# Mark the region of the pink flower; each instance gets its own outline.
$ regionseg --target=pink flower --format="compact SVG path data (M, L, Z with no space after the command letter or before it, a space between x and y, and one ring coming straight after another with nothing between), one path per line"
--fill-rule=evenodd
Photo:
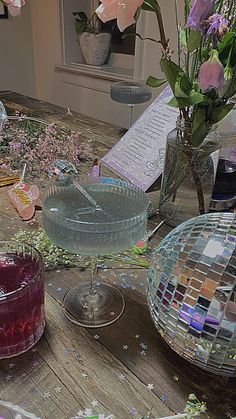
M25 5L25 0L4 0L4 2L8 8L10 14L14 17L19 16L21 13L21 7Z
M117 25L120 31L122 32L129 26L136 22L135 21L134 16L138 8L143 4L144 0L101 0L102 4L95 10L100 19L104 22L117 18Z
M225 81L224 76L224 68L218 57L218 52L214 49L212 49L208 61L204 62L201 66L199 71L198 80L198 84L203 93L212 89L221 89L223 86Z

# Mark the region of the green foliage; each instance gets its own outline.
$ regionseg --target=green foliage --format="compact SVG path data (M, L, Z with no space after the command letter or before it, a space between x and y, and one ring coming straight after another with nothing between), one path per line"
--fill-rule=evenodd
M209 99L207 96L197 92L196 93L193 89L192 91L188 93L189 94L184 97L184 96L181 97L180 95L171 99L172 100L168 103L170 106L182 108L196 105L202 103L209 103ZM178 93L177 89L176 92L177 93Z
M186 419L191 419L195 417L196 417L197 414L202 414L206 415L207 409L206 403L204 402L199 401L195 395L196 394L190 394L184 411L187 413Z
M82 12L73 12L73 16L75 17L75 30L78 35L82 34L84 32L92 33L96 34L100 32L99 27L99 19L96 13L95 12L92 16L90 20L84 11L80 11Z
M187 43L186 30L182 28L179 28L179 33L180 47L183 48L187 48Z
M215 124L222 120L229 112L233 109L234 105L233 103L229 104L224 104L216 107L212 109L212 123Z
M198 47L202 36L200 32L192 30L191 30L189 34L189 36L187 40L187 46L188 50L190 53L196 50L197 46Z
M163 85L167 82L165 79L158 79L152 76L149 76L146 82L146 84L150 86L150 87L154 87L155 88L159 87Z
M144 0L144 1L141 7L142 10L156 12L154 13L158 13L160 12L160 8L159 3L155 0Z
M64 250L54 245L48 237L43 229L36 230L38 231L19 230L12 238L13 241L20 242L24 242L29 244L35 247L42 255L45 267L47 268L70 267L78 265L79 260L80 260L78 256Z
M178 83L185 94L188 94L191 90L191 84L189 79L185 72L175 63L171 60L166 58L162 58L160 62L160 65L162 70L165 75L174 95L175 95L176 82L177 83L178 81Z

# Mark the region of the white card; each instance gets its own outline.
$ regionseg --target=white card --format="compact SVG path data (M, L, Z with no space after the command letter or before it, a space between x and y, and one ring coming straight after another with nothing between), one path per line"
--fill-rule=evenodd
M166 138L169 132L175 128L179 110L167 105L172 96L170 88L166 87L163 91L154 101L120 140L100 161L104 164L129 180L135 185L146 191L162 173L163 170L166 144Z

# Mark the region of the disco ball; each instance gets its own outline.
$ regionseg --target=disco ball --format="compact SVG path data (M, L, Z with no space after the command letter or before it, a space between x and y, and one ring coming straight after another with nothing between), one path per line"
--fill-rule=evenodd
M160 334L173 350L192 363L210 372L227 376L236 376L236 214L230 213L211 213L191 219L171 231L154 251L152 263L148 273L148 305L153 320Z

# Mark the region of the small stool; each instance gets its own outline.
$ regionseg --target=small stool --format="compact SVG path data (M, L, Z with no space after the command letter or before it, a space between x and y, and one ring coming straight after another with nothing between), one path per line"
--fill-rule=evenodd
M140 104L148 102L152 97L152 93L151 89L144 81L140 82L128 82L123 81L119 82L111 84L111 97L114 101L125 104L129 105L129 129L132 125L133 111L133 106L136 104Z

